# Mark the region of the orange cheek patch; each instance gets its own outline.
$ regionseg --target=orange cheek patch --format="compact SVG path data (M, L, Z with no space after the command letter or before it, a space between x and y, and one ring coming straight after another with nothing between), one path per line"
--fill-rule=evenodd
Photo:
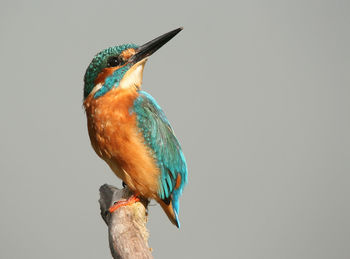
M95 85L99 84L100 83L104 83L105 79L109 76L113 74L113 72L120 68L122 66L117 66L119 67L113 67L105 68L100 72L95 80Z
M125 61L127 60L132 56L136 54L136 50L132 48L131 48L124 50L120 55L120 57Z

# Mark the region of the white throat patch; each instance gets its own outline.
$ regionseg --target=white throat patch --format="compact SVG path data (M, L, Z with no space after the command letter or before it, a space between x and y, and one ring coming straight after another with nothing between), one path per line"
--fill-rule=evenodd
M144 66L147 60L147 58L145 58L132 66L125 74L120 82L118 87L124 88L128 88L133 87L140 88L142 83Z

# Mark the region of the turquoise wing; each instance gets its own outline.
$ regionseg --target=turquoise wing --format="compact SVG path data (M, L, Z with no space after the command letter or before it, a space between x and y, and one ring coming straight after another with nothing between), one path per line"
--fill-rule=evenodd
M179 210L179 204L178 200L187 181L187 167L185 159L179 143L174 134L173 130L164 113L152 96L140 90L138 98L134 101L133 112L136 112L138 127L143 135L147 145L152 150L161 172L159 180L160 185L158 192L159 197L167 204L171 201L177 217Z

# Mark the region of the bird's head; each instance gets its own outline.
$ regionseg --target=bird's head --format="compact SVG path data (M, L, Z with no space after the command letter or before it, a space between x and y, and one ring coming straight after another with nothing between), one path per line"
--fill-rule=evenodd
M94 94L94 98L104 95L106 93L114 87L131 87L138 88L141 86L143 74L143 69L148 57L150 56L182 30L182 28L178 28L163 35L141 46L138 46L134 44L126 44L108 48L102 51L95 56L86 71L84 78L84 100L90 93Z

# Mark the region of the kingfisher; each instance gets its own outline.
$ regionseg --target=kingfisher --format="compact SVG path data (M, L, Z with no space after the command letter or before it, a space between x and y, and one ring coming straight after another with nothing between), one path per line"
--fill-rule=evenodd
M144 67L149 57L181 31L182 27L164 34L152 40L141 46L134 44L124 44L108 48L98 53L89 64L84 77L84 100L83 104L86 112L88 131L92 147L100 158L104 160L115 174L133 191L133 195L126 201L120 201L109 208L110 213L121 207L134 203L143 198L156 200L160 205L172 223L179 228L179 199L187 182L187 167L185 158L180 145L168 120L163 111L152 96L141 89Z

